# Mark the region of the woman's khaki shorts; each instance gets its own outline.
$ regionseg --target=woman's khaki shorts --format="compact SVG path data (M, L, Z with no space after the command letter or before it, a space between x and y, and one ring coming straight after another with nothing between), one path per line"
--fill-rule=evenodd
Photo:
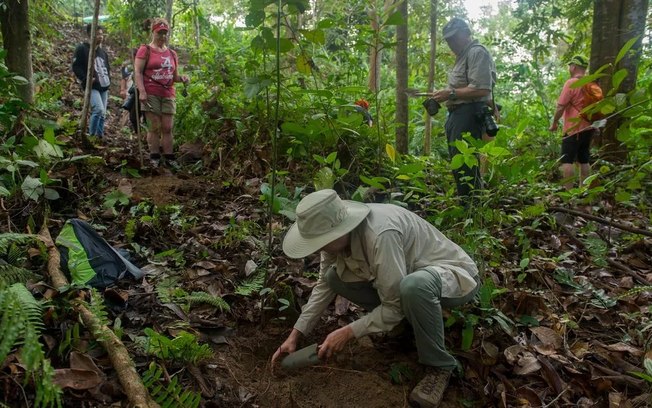
M141 103L141 107L142 111L147 112L151 112L157 114L176 114L176 102L174 98L168 98L152 95L148 95L147 100L143 103Z

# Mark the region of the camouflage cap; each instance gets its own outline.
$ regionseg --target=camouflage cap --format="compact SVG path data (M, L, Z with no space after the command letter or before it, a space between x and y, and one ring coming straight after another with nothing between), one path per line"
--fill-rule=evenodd
M460 18L454 17L445 25L442 31L443 39L447 39L453 36L459 32L464 30L470 33L470 28L466 22Z
M569 65L572 64L576 65L583 68L587 68L588 66L588 61L586 57L579 55L574 55L569 62Z

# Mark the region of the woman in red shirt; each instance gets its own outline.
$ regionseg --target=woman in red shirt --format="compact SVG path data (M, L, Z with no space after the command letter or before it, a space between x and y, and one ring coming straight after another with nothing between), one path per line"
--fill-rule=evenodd
M161 158L161 146L164 159L168 162L172 162L175 158L173 151L173 120L176 109L174 82L188 83L188 76L178 76L178 61L176 53L167 46L169 29L168 21L161 18L155 18L151 24L152 40L148 45L142 45L137 52L135 62L135 78L142 109L145 113L149 126L147 137L150 154L150 160L152 167L157 167Z

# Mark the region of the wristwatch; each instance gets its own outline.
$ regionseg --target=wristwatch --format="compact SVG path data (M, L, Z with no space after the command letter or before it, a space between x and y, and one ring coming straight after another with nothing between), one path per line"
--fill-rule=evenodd
M456 91L455 88L451 88L450 91L448 99L452 101L457 99Z

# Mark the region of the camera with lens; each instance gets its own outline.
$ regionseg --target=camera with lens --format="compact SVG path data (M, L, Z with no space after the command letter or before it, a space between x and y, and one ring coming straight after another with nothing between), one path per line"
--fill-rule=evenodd
M441 107L441 105L436 100L432 98L428 98L422 104L430 116L433 116L437 114Z
M481 124L484 128L486 133L490 136L496 136L499 130L499 127L495 121L494 117L493 112L490 106L485 106L476 114L476 118Z

